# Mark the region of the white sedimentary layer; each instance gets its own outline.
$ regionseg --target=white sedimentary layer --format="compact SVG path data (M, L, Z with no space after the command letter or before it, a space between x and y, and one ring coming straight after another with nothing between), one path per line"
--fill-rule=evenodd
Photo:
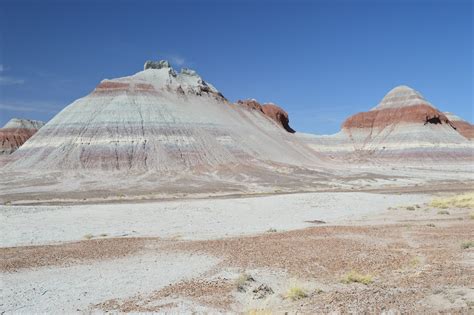
M14 128L33 129L39 129L45 124L43 121L33 120L14 118L10 120L2 127L5 128Z
M396 87L389 92L385 96L378 105L371 110L377 109L398 108L411 106L416 105L424 105L433 106L425 100L421 93L405 85L401 85Z
M444 112L444 113L449 120L454 121L465 121L465 120L458 116L450 112Z

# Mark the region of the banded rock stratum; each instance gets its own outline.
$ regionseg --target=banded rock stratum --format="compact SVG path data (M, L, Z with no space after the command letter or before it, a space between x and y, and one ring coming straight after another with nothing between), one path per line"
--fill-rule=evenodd
M12 161L5 167L10 170L30 169L39 170L118 170L143 172L150 171L212 170L219 166L255 166L281 163L303 166L321 163L318 153L307 147L303 141L288 132L288 114L274 105L264 105L262 111L255 111L241 104L231 104L214 86L203 80L194 70L182 69L179 74L165 61L155 62L147 61L143 70L131 76L102 81L92 93L74 102L61 111L38 132L34 139L25 143L12 157Z

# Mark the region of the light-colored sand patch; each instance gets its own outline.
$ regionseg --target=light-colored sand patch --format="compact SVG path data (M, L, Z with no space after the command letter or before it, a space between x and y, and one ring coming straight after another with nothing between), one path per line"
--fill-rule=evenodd
M211 268L217 263L217 259L205 256L179 254L140 255L138 256L103 262L97 262L87 265L79 265L68 267L40 268L19 273L1 273L2 291L0 309L8 313L67 313L85 311L90 305L114 298L124 298L139 294L146 294L181 280L198 276Z
M395 195L350 192L352 193L314 193L281 195L247 198L190 200L133 204L110 204L63 206L0 206L1 217L0 228L2 232L0 239L0 246L4 247L28 245L37 245L79 240L104 235L108 237L133 236L140 237L149 236L182 239L209 239L262 233L270 229L281 231L303 228L314 225L305 221L321 220L329 224L375 215L393 205L421 203L431 199L427 195Z
M421 304L428 307L433 309L438 312L449 310L457 309L462 310L467 310L474 305L474 288L458 287L459 288L453 287L455 288L436 289L434 293L428 296L419 302Z

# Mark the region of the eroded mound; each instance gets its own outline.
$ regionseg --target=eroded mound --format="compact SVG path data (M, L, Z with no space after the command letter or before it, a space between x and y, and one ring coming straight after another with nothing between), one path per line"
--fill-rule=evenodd
M34 120L30 120L13 118L2 128L0 130L0 155L9 154L13 153L15 151L41 128L44 124L43 122Z

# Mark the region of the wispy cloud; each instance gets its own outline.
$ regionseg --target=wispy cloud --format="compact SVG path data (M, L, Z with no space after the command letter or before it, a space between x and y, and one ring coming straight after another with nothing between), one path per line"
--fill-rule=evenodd
M6 68L3 64L0 64L0 81L0 85L20 85L25 83L25 80L23 79L18 79L10 76L6 76L1 74L5 72Z
M0 102L0 110L6 110L19 112L44 113L57 113L58 109L51 106L51 102L37 102L33 101L31 102Z
M181 67L184 65L189 63L187 59L181 55L176 53L162 53L157 55L159 56L159 57L169 61L172 65L176 66Z
M177 55L171 55L173 56L169 56L170 62L176 65L177 66L183 66L186 62L185 58L182 57Z
M21 79L19 79L7 76L0 76L0 85L20 85L25 83L25 80Z

